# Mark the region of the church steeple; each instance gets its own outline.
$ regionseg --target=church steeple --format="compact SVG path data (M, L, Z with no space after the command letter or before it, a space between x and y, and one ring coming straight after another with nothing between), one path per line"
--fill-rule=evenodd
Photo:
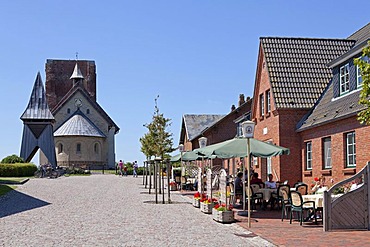
M82 75L81 71L78 66L77 61L76 62L73 73L72 74L70 78L71 79L73 80L73 85L75 85L79 83L79 81L84 79L83 75Z

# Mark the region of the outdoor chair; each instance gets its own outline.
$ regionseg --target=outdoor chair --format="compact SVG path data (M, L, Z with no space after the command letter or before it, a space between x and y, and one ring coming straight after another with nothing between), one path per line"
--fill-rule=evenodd
M181 182L180 176L175 176L175 181L177 185L178 189L182 189L180 188Z
M302 225L303 219L303 215L305 211L312 211L312 214L309 214L314 216L315 223L317 224L316 214L315 203L314 201L308 201L304 202L301 194L300 193L295 191L291 191L291 202L290 221L290 225L292 222L292 213L294 212L298 212L299 222L300 220L300 225Z
M263 193L259 192L257 192L259 188L256 190L255 191L251 185L250 187L250 191L251 199L250 197L251 202L251 206L254 210L256 207L256 201L258 205L259 203L261 208L262 208L263 198ZM248 191L246 191L246 197L248 201Z
M308 193L308 185L303 183L299 184L295 187L297 192L298 192L302 195L307 195Z
M285 215L286 219L288 216L287 212L291 210L291 205L290 190L289 192L286 190L282 190L280 191L282 198L283 198L281 202L282 202L282 215L281 220L283 221Z
M280 209L280 202L282 205L283 198L281 192L283 190L285 190L289 196L290 190L290 186L287 184L282 184L284 185L279 185L277 189L277 193L272 193L272 195L271 195L273 200L275 200L276 205L277 203L278 209Z
M261 188L259 184L251 184L252 189L255 193L256 192Z

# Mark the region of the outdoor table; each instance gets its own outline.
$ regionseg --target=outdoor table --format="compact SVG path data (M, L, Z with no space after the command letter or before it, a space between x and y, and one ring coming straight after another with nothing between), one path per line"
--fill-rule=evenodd
M315 207L318 208L323 208L323 194L313 194L311 195L302 195L302 198L304 202L307 201L314 201L315 203ZM332 198L337 198L341 196L343 194L335 194L337 195L332 195Z
M277 189L261 188L256 192L262 193L263 195L263 200L265 201L269 201L271 197L272 192L273 193L277 193Z

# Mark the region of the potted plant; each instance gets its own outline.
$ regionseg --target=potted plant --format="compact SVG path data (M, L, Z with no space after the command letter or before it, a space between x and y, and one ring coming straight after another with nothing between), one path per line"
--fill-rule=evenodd
M227 206L223 203L224 204L217 204L213 207L212 212L213 219L218 222L225 223L230 223L234 222L234 211L232 210L233 208L231 204Z
M200 201L201 199L205 199L206 197L206 195L204 194L202 194L198 192L194 194L193 202L193 206L197 208L200 208Z
M170 190L172 191L176 191L177 189L177 183L173 181L169 183Z
M213 207L218 203L217 199L215 198L207 198L209 199L204 199L202 200L201 198L200 202L200 206L201 212L208 214L211 214L212 212Z

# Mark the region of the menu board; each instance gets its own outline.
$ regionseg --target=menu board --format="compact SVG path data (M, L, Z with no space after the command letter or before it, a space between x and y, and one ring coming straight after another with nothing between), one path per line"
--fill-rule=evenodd
M221 195L220 200L222 203L226 203L227 189L227 174L225 170L223 169L221 169L220 174L220 193Z
M202 191L202 170L199 166L198 171L198 183L197 190L200 194Z
M206 189L207 191L207 195L208 197L212 197L212 171L211 169L207 169L207 180L206 184L207 182L206 186L207 185Z

